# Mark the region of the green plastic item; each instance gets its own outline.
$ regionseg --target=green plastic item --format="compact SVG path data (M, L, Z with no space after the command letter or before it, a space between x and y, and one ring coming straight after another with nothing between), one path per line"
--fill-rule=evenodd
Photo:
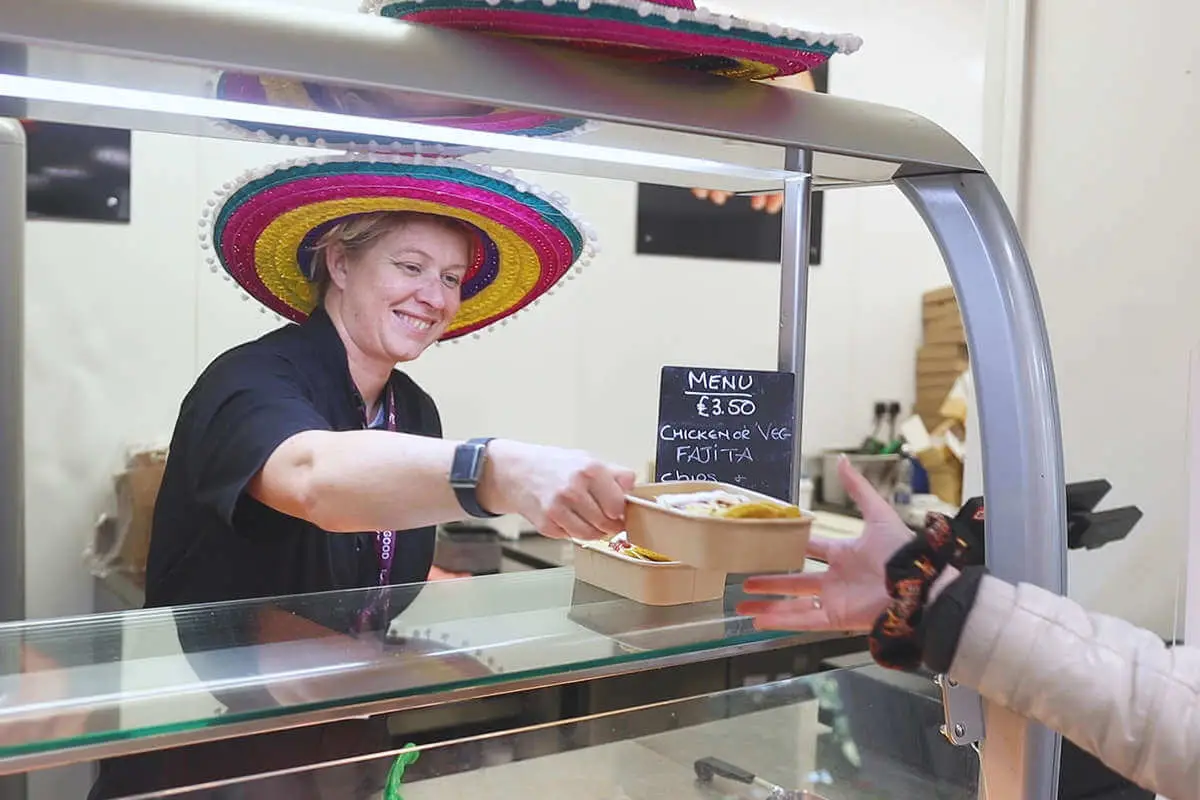
M404 773L407 767L417 761L420 754L418 750L412 749L399 755L390 769L387 779L384 794L384 800L404 800L400 790ZM416 748L414 744L410 743L405 745L406 748Z
M884 449L884 443L873 437L868 437L863 443L859 449L858 453L862 455L880 455Z

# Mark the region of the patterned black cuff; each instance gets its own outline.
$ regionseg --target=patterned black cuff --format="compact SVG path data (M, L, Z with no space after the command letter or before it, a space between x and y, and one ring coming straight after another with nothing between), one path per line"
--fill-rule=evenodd
M930 512L927 516L925 530L903 546L890 558L885 567L886 589L892 601L877 619L868 637L870 652L877 663L890 669L911 670L918 668L922 663L923 641L919 627L923 617L925 604L932 585L947 566L959 566L966 545L954 528L953 522L943 515Z
M949 584L926 610L919 624L919 637L923 644L923 659L926 666L935 673L943 674L948 672L955 656L964 626L975 601L981 580L987 573L986 567L966 567L959 577Z

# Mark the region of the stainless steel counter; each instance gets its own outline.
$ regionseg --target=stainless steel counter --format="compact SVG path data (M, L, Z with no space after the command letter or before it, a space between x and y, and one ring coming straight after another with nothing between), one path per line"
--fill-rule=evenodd
M705 694L663 703L635 703L614 712L586 715L555 723L424 745L416 764L407 767L402 793L406 800L430 800L451 797L563 797L572 800L656 800L661 797L702 800L734 797L765 798L772 786L792 792L775 800L800 800L802 789L828 800L975 800L979 769L972 751L953 747L935 732L938 719L936 694L922 699L879 679L879 669L870 667ZM350 774L386 774L394 755L304 769L328 786L346 786ZM700 781L695 763L702 759L716 759L756 775L764 783L750 786L720 777ZM280 796L281 778L267 777L244 784L247 796ZM911 735L928 729L935 733L914 751ZM355 798L380 797L360 790Z
M676 731L528 760L478 769L474 771L413 783L404 790L405 800L431 800L452 797L562 797L574 800L658 800L662 798L715 798L728 796L730 784L720 780L707 785L697 782L692 763L698 758L713 755L750 770L786 788L805 788L809 775L817 770L817 739L826 729L819 724L817 701L741 717L721 720Z
M914 758L904 739L936 724L936 699L930 696L927 709L912 706L913 697L871 674L855 675L856 681L840 680L850 673L793 681L756 693L748 689L621 716L659 716L660 732L622 741L516 762L483 766L469 772L417 781L404 788L405 800L480 796L503 797L566 797L572 800L657 800L662 797L703 799L766 796L766 791L725 780L698 782L694 765L699 758L715 757L750 772L772 784L794 791L808 789L828 800L975 800L978 776L973 753L953 747L939 737L929 739L920 756ZM703 703L711 720L666 731L672 719L687 718L689 707ZM849 739L839 740L830 726L830 712L851 716ZM876 717L894 722L895 737L863 735ZM593 723L639 728L638 724L620 718Z

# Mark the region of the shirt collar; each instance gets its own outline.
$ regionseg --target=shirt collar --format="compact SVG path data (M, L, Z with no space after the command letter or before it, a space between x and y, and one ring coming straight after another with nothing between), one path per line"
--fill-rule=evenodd
M338 382L351 399L362 409L363 401L353 382L349 367L348 357L345 345L331 319L323 307L318 305L301 327L322 367L332 379Z

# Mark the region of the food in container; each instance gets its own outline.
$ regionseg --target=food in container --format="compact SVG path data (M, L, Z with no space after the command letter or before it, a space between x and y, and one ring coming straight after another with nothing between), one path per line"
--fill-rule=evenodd
M739 494L723 490L675 494L662 494L655 499L658 504L692 515L736 519L767 519L798 518L802 516L801 510L795 506L771 500L756 499L744 494Z
M689 481L639 484L627 495L626 530L631 544L659 553L666 553L683 563L702 569L730 573L776 572L803 569L813 517L792 504L756 492L716 482Z
M726 574L722 571L697 569L655 551L632 544L623 532L606 541L576 542L579 549L574 559L575 574L578 580L646 605L669 606L720 599L724 596Z
M629 542L627 534L623 532L614 536L606 542L600 542L592 543L591 546L599 548L604 547L632 559L657 563L676 563L671 558L655 552L646 548L639 547Z

